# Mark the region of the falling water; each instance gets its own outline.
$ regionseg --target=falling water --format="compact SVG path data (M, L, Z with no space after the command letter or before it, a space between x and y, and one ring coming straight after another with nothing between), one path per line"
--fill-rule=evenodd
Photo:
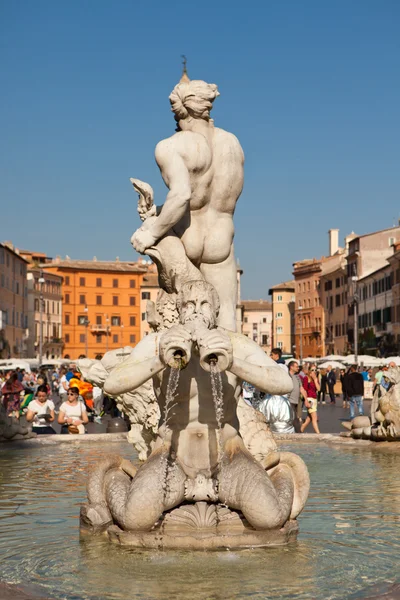
M163 419L164 421L164 439L167 437L170 430L168 423L171 409L175 406L174 400L179 381L181 364L178 357L176 360L176 366L171 366L167 386ZM160 465L161 473L161 481L163 496L163 501L164 505L167 496L170 490L170 478L173 476L172 471L174 464L174 457L172 453L172 447L169 445L168 452L163 453ZM160 532L159 544L162 549L163 543L164 522L163 522Z
M210 369L211 383L212 395L215 409L216 419L218 427L218 462L220 465L220 461L222 454L222 427L224 414L223 405L223 394L221 373L216 360L210 359Z

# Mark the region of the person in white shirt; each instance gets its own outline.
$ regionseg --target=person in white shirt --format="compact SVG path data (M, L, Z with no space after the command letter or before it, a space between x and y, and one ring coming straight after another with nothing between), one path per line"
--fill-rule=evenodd
M47 385L42 385L38 387L36 396L29 404L26 416L26 420L33 423L32 431L38 434L56 434L55 430L48 424L55 420L54 408L55 408L53 401L48 398Z
M79 398L79 389L76 387L70 387L67 393L67 399L60 407L58 418L58 423L62 425L61 433L70 433L69 427L74 426L78 431L72 431L72 433L84 433L84 427L82 426L88 423L88 417L85 405Z
M67 399L67 394L69 387L69 382L66 377L66 370L64 367L60 372L60 376L58 390L59 395L62 403L66 401Z

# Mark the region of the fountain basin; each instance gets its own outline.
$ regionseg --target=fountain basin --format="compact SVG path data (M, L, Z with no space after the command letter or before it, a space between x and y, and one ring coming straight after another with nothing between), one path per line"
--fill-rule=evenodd
M75 600L124 599L159 600L173 597L182 600L193 597L194 588L198 600L219 597L237 599L247 597L258 600L281 599L311 600L380 597L400 583L400 542L398 534L400 523L400 483L398 475L399 452L395 445L341 440L337 445L314 442L293 443L290 439L281 443L281 449L297 452L305 461L310 471L312 485L308 503L298 519L300 530L297 540L287 545L236 551L190 552L147 550L113 544L103 535L79 536L79 508L85 500L87 472L105 453L117 453L132 459L132 448L125 442L108 443L102 440L95 444L75 440L69 443L46 445L30 442L1 446L0 528L0 552L1 578L8 582L32 587L37 595L54 600Z

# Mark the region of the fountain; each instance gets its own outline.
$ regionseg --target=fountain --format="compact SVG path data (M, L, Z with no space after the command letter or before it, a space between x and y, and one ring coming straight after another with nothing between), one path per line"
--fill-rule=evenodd
M355 439L367 439L378 442L385 441L396 442L400 441L400 367L392 366L384 376L389 382L389 386L387 389L381 385L377 386L371 406L370 417L362 415L354 417L350 422L342 423L349 432L341 435L346 435Z
M267 426L252 408L238 408L242 381L246 380L266 393L281 394L289 392L293 386L290 377L250 339L236 332L236 265L233 248L233 213L243 185L243 153L236 136L215 127L210 115L213 101L219 94L216 85L200 81L190 81L186 73L169 98L178 126L177 133L156 145L156 159L169 192L163 207L155 207L152 187L139 179L130 179L139 196L138 211L143 224L133 235L131 241L136 250L151 257L157 265L161 291L156 304L149 310L153 331L132 350L106 354L102 361L83 360L79 365L85 377L125 404L135 414L135 395L149 397L149 385L159 406L160 419L156 433L145 452L141 436L140 447L145 463L138 469L119 456L105 457L88 475L88 503L81 509L81 529L85 532L106 531L113 542L137 547L182 549L235 548L284 544L297 535L297 517L303 509L309 493L309 475L303 459L290 452L279 453Z

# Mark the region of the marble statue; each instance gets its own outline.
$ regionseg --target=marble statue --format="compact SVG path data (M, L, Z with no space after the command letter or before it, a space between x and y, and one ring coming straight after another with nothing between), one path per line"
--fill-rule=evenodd
M371 416L357 416L348 423L342 423L349 432L348 435L356 439L370 439L376 441L400 441L400 367L394 366L389 369L385 374L385 378L390 381L390 386L387 390L382 386L377 386L371 406Z
M307 467L299 457L289 452L279 452L265 419L241 400L242 382L247 381L265 393L284 394L292 390L292 378L249 338L236 332L236 266L233 250L233 213L243 185L243 152L235 136L215 127L209 116L213 101L218 96L217 85L191 80L185 74L173 91L170 100L177 124L177 133L157 145L156 159L169 192L162 208L155 207L152 186L138 179L130 179L139 196L138 211L143 224L133 235L131 242L137 251L148 254L157 265L161 290L156 304L148 304L147 317L153 331L132 349L126 348L106 354L101 361L80 361L79 366L86 378L100 386L124 408L136 428L133 436L140 458L148 458L138 469L129 461L118 456L106 456L88 476L88 503L81 508L81 531L106 531L113 541L139 547L190 548L245 547L285 543L297 533L297 517L307 501L310 483Z
M138 212L145 224L132 235L131 243L138 252L147 254L156 260L164 254L163 260L167 262L166 252L154 250L167 235L173 248L172 256L180 256L187 264L185 270L187 280L203 278L214 286L217 291L221 305L218 321L220 325L234 331L236 327L235 309L237 290L237 276L233 245L234 230L233 219L236 203L242 191L244 155L238 140L234 135L214 126L210 113L215 99L219 94L216 85L197 80L190 81L185 72L180 83L176 85L170 96L170 101L177 125L177 132L169 138L158 143L154 154L163 179L169 190L164 205L158 208L153 206L153 189L147 184L136 179L131 180L140 197ZM176 259L172 259L172 268L176 272ZM166 266L163 271L169 275L171 267Z
M104 383L104 392L116 397L138 388L151 378L162 415L155 445L150 458L137 472L130 463L118 457L110 457L96 467L89 477L88 492L89 503L82 510L82 521L98 527L116 524L124 531L131 532L130 542L143 543L143 532L150 532L165 512L186 503L205 502L222 505L243 515L248 531L277 531L296 518L303 508L309 492L309 480L306 466L300 458L290 453L279 453L271 445L267 450L267 460L262 464L248 451L240 434L236 407L241 391L241 384L244 379L267 393L288 393L292 385L290 377L249 338L217 326L219 302L215 289L208 283L201 280L183 284L177 300L180 323L161 333L153 333L145 337L132 351L129 357L117 364L111 371ZM210 375L210 360L215 357L222 370L221 423L218 422ZM172 406L166 407L169 382L176 352L183 359Z

